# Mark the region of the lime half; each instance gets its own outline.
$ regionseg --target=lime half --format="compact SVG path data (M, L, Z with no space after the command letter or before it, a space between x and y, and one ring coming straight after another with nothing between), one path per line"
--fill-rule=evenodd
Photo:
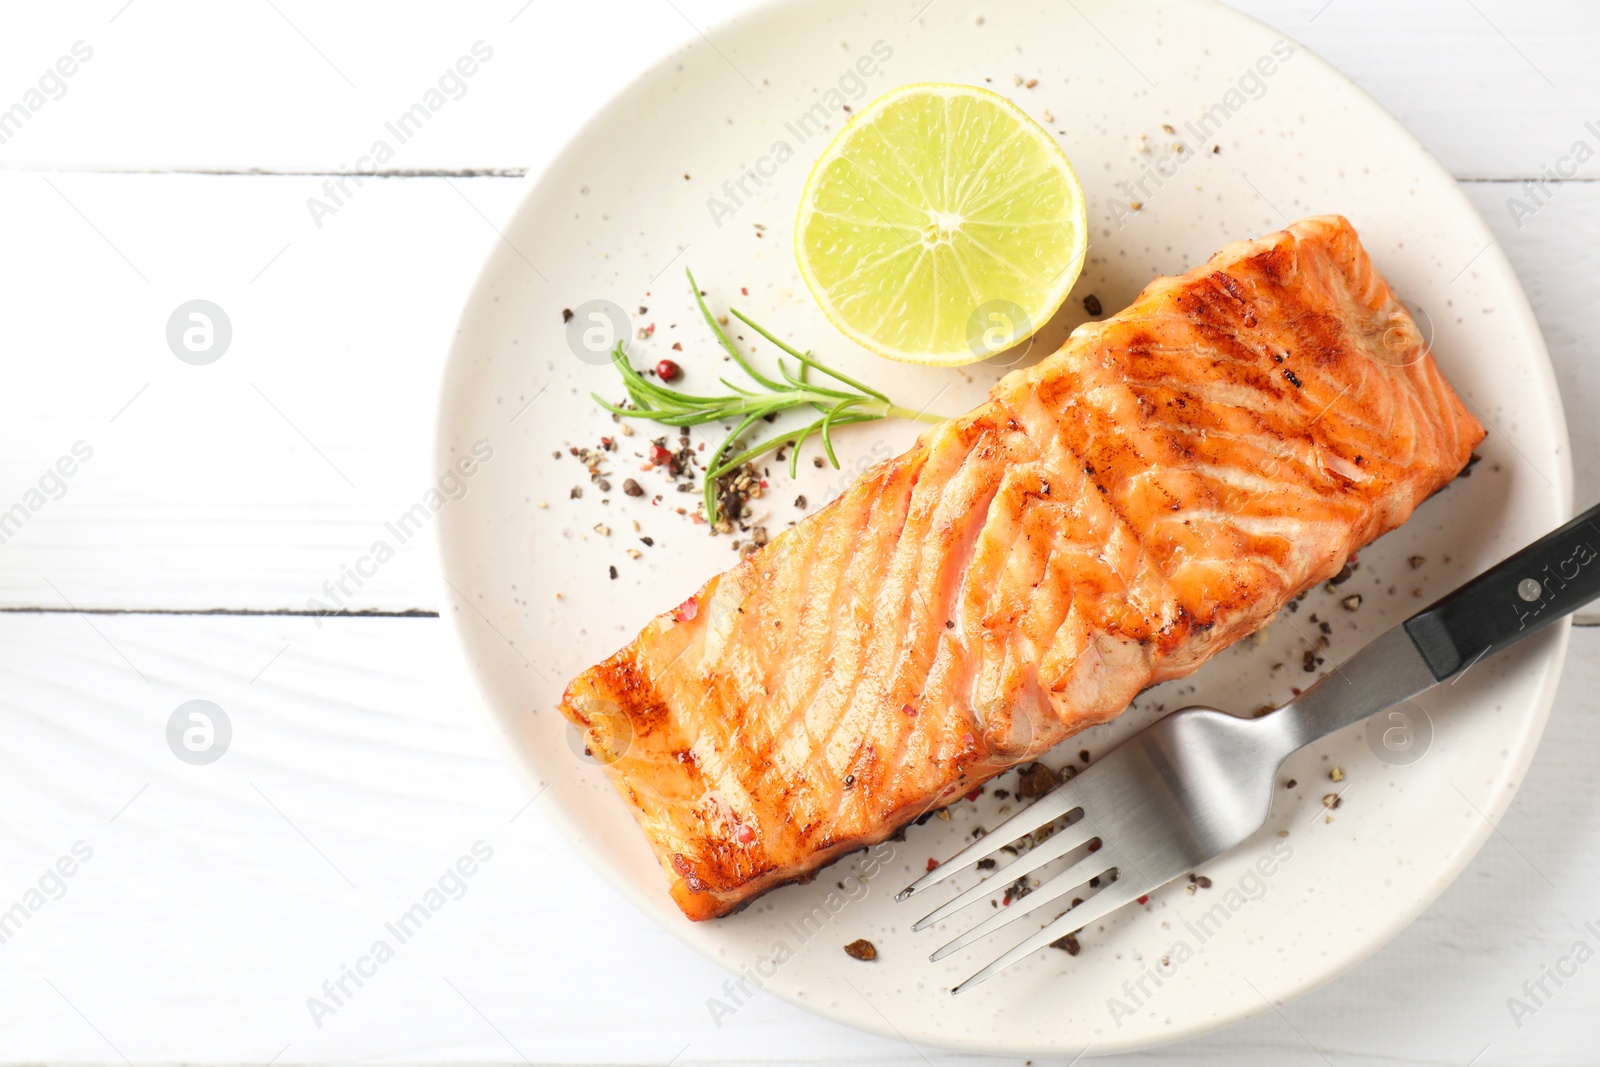
M1027 339L1055 313L1075 283L1083 265L1087 241L1086 208L1081 186L1065 153L1049 133L1008 100L992 91L966 85L923 83L898 88L876 99L847 124L814 166L803 192L796 227L796 254L803 277L828 318L854 341L881 355L906 362L957 366L986 358Z

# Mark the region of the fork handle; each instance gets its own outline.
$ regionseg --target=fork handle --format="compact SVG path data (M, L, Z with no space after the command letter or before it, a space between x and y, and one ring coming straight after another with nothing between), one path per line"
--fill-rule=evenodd
M1437 680L1444 681L1477 661L1531 636L1600 595L1600 508L1599 504L1470 581L1405 621L1404 626Z

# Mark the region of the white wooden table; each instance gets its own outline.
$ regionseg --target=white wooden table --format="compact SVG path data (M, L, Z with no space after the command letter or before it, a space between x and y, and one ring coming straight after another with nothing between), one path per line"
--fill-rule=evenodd
M426 488L435 385L460 302L519 186L634 70L738 9L737 0L503 0L441 5L291 0L91 0L8 8L0 38L0 108L25 103L0 146L5 228L0 263L0 673L6 758L0 781L0 910L0 937L0 1063L668 1063L955 1062L961 1058L853 1032L766 997L716 1026L706 1007L726 976L623 905L557 837L512 779L474 708L439 607L428 536L416 537L354 593L359 616L318 620L307 609ZM1600 1061L1600 961L1584 964L1518 1025L1507 1005L1582 940L1600 953L1599 629L1578 629L1550 731L1514 807L1471 868L1416 925L1359 969L1278 1013L1135 1062L1589 1065ZM1460 179L1517 266L1548 339L1571 420L1579 501L1600 499L1600 328L1600 162L1532 201L1523 186L1582 143L1600 150L1600 6L1573 0L1530 6L1500 0L1239 2L1332 61L1389 107ZM494 52L425 130L315 221L306 202L359 163L383 128L479 40ZM474 848L493 851L429 925L318 1020L306 1004ZM168 717L193 698L223 707L233 730L227 755L207 767L180 762L166 744ZM200 367L176 360L165 335L174 308L200 297L225 309L233 334L223 358ZM971 18L979 0L934 0L923 18ZM1538 210L1515 219L1508 197Z

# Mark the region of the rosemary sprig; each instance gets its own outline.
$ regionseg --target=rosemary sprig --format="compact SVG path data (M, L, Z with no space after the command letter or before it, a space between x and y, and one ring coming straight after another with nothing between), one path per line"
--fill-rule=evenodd
M737 425L724 439L705 466L704 497L707 520L714 529L719 517L716 487L721 476L774 449L790 445L789 475L795 477L801 444L814 434L819 435L826 457L836 469L840 467L832 442L833 428L887 418L901 418L929 422L944 421L944 417L895 405L886 395L821 363L808 351L802 352L783 342L735 308L730 313L799 364L796 371L781 357L777 360L781 382L761 373L739 352L709 310L691 272L686 270L700 313L723 349L761 389L753 390L719 379L732 395L702 396L689 394L646 379L630 363L621 340L611 352L612 361L623 380L632 406L617 406L592 393L597 404L616 415L681 427L737 420ZM805 425L748 447L729 458L729 451L756 422L788 410L809 405L821 415ZM823 384L809 379L812 369L838 384Z

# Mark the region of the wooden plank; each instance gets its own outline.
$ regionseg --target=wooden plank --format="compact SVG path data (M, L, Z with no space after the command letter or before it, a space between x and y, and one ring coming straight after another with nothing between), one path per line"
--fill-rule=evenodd
M0 642L9 651L1 696L13 759L0 782L0 908L10 908L79 840L94 852L2 947L0 1002L6 1005L1 1063L136 1061L225 1063L396 1062L665 1063L924 1063L918 1050L826 1023L762 994L716 1026L706 1001L723 996L725 975L623 904L525 801L472 703L441 619L309 619L122 616L96 619L2 615ZM1586 969L1517 1030L1505 1002L1568 950L1594 912L1591 887L1600 877L1600 783L1591 771L1600 755L1588 694L1600 685L1600 631L1578 632L1548 738L1499 834L1424 919L1355 972L1283 1011L1185 1046L1181 1056L1250 1064L1320 1062L1300 1034L1332 1057L1375 1064L1464 1063L1489 1043L1494 1064L1587 1063L1595 974ZM423 929L317 1026L306 1001L369 951L397 918L480 840L494 851ZM199 698L224 708L234 731L225 755L205 767L181 763L168 748L164 726L178 705ZM940 1064L982 1062L930 1053ZM1128 1063L1168 1062L1155 1054Z
M1382 103L1459 179L1533 178L1568 154L1576 140L1586 140L1591 153L1600 153L1600 73L1591 61L1592 43L1600 32L1600 7L1576 2L1543 9L1539 18L1510 0L1387 2L1383 0L1228 0L1229 4L1277 28L1309 47ZM1591 161L1577 172L1590 180L1600 177L1600 165Z
M290 0L240 7L199 2L159 3L106 0L79 6L53 5L18 13L0 45L0 65L15 74L4 91L16 97L81 39L92 51L58 99L49 99L0 150L0 163L70 169L292 171L360 170L375 141L387 139L395 155L370 168L381 173L525 168L543 163L599 106L646 65L699 36L698 31L744 5L732 0L681 0L677 5L605 0L559 6L515 0L407 8L370 0L330 6ZM434 91L443 93L425 125L405 142L385 128ZM452 78L464 56L471 75Z
M1463 185L1512 262L1540 324L1562 395L1573 452L1575 502L1580 509L1600 501L1600 426L1592 414L1600 400L1600 359L1596 358L1593 324L1600 299L1594 280L1600 276L1600 247L1581 236L1600 221L1600 184L1585 182L1552 187L1552 195L1531 215L1522 213L1532 198L1516 183L1478 182Z
M10 383L0 402L0 513L23 503L24 514L1 529L8 566L0 574L0 604L38 606L305 609L382 537L399 551L361 589L356 607L402 609L434 604L432 550L425 536L402 541L386 528L419 502L437 477L429 470L436 386L459 306L495 233L485 219L508 211L517 194L517 180L435 179L373 182L320 232L304 223L299 204L312 178L9 174L0 185L14 212L0 276L10 308L3 325ZM180 304L199 296L217 303L232 322L232 344L219 360L203 367L181 362L167 346L167 319ZM79 441L92 456L64 480L50 472Z
M16 74L8 105L81 39L94 54L0 149L0 164L77 169L209 169L337 172L358 167L388 123L418 101L479 40L494 53L430 119L423 133L399 145L378 171L539 169L588 116L643 67L706 32L716 41L720 23L748 5L732 0L683 0L671 5L609 0L555 7L518 0L427 8L426 17L400 17L378 0L318 6L295 0L236 9L230 6L102 0L88 5L40 5L17 12L0 47L0 65ZM1600 27L1600 8L1572 3L1533 19L1510 0L1386 2L1379 0L1233 0L1240 7L1316 50L1395 113L1459 177L1527 177L1556 162L1580 136L1600 149L1600 135L1585 132L1600 85L1589 47ZM971 20L983 9L973 2L897 0L861 12L893 47L913 48L930 22Z
M319 232L297 214L311 178L287 176L55 175L0 174L0 192L15 209L0 281L18 309L3 321L11 386L0 399L0 515L22 500L78 440L94 451L69 479L1 545L0 607L307 610L310 600L332 605L323 583L345 581L339 600L356 610L433 610L437 604L430 530L401 541L387 528L418 503L436 476L428 466L436 385L458 308L494 232L484 220L510 211L520 188L515 179L394 179L371 183ZM1507 185L1475 182L1467 187L1523 278L1545 331L1570 412L1600 404L1600 364L1590 356L1598 252L1587 236L1600 229L1600 184L1569 184L1519 229L1506 210ZM234 324L230 351L208 367L184 364L166 347L166 319L179 304L200 296L222 305ZM1592 419L1572 417L1579 500L1600 499L1600 433ZM344 574L381 539L397 554L358 588Z

